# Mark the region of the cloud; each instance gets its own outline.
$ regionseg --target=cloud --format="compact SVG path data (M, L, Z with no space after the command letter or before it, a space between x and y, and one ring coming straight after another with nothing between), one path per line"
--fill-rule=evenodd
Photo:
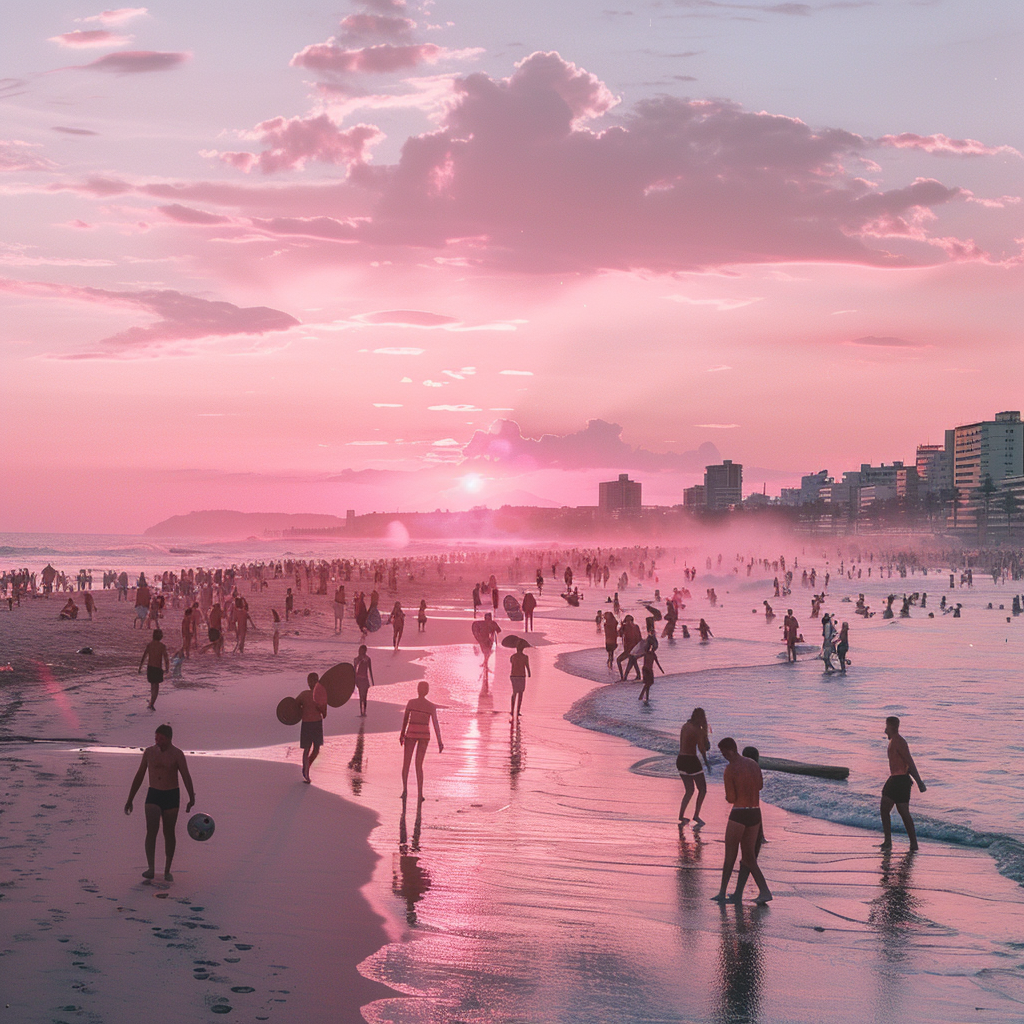
M17 171L51 170L56 166L53 162L37 154L33 150L38 149L39 145L17 140L0 140L0 172L8 171L12 172Z
M739 424L735 423L702 423L693 425L697 428L706 429L734 429L739 427Z
M695 450L683 453L656 453L626 444L622 439L622 426L599 419L590 420L584 429L573 434L563 435L545 434L538 438L524 437L517 422L499 418L488 431L476 431L462 453L467 462L493 463L523 471L551 468L570 470L597 469L691 472L702 471L706 465L722 461L718 449L708 441Z
M417 348L405 347L386 347L373 350L373 354L379 354L393 356L418 356L424 354L425 350Z
M972 139L952 139L942 133L925 136L907 132L896 135L884 135L877 140L878 145L884 147L918 149L927 153L943 156L959 155L966 156L983 156L1006 154L1020 157L1021 153L1013 147L1006 145L992 147Z
M747 306L760 301L761 297L744 299L708 298L693 298L681 295L671 295L666 297L675 302L698 306L710 306L721 312L729 311Z
M728 371L732 369L732 367L728 365L722 364L718 364L707 368L706 372L710 373Z
M100 29L94 30L77 30L52 37L48 40L66 48L97 48L126 45L133 37L121 35Z
M468 404L455 404L451 405L438 405L428 407L428 411L440 411L462 413L473 413L483 411L479 408Z
M178 204L172 204L165 206L158 206L157 210L170 219L179 223L201 225L214 225L230 223L231 219L225 216L217 215L194 209Z
M191 54L187 52L135 51L124 51L120 53L111 53L88 64L77 67L78 70L91 70L125 74L169 70L179 66L191 58Z
M53 126L50 130L58 133L82 136L96 136L100 133L91 130L61 126Z
M292 56L291 66L328 74L367 73L385 73L412 69L424 63L433 64L444 58L458 55L435 44L427 43L398 45L385 43L363 48L347 49L332 42L313 44Z
M877 336L865 336L859 338L853 339L850 343L854 345L876 347L899 348L913 348L920 347L913 343L897 337Z
M356 315L353 319L366 324L397 326L408 326L424 328L430 328L459 323L458 319L450 316L424 311L402 310L389 310Z
M246 172L256 167L265 174L286 170L301 170L307 160L330 164L350 164L365 161L369 148L384 137L376 126L361 124L343 130L324 113L316 116L290 118L276 117L259 124L245 136L259 141L265 148L259 155L247 152L208 152L203 155L215 156L229 165Z
M362 0L362 5L372 10L376 10L385 13L395 12L404 10L406 6L405 0Z
M404 406L398 403L372 403L374 408L403 408Z
M341 38L346 41L358 41L376 39L402 39L408 37L415 28L417 24L409 18L365 13L358 13L344 17L340 24L342 34Z
M106 10L97 15L76 19L80 23L124 24L129 21L148 14L147 8L142 7L138 8L123 8Z
M0 277L0 292L31 297L73 300L115 308L141 310L159 319L148 327L136 326L102 339L99 350L58 356L63 359L124 358L166 343L236 335L257 335L287 330L300 322L286 313L266 307L239 307L231 303L204 299L171 290L147 290L135 292L122 292L44 282L26 282Z
M506 369L498 371L500 375L527 376L532 376L534 375L532 371Z

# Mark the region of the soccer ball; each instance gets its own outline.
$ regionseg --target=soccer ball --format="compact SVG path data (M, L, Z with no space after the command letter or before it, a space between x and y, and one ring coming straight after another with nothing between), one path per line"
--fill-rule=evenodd
M187 825L187 831L191 838L198 841L206 841L213 835L215 828L214 820L210 816L201 813L197 813L190 818Z

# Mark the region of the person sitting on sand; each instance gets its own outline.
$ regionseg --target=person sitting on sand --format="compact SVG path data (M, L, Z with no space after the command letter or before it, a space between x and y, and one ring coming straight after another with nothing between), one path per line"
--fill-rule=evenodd
M407 797L407 784L410 765L414 752L416 756L416 774L419 802L423 802L423 764L430 737L430 723L432 722L440 753L444 750L437 717L437 706L425 698L430 689L427 681L420 681L417 686L418 696L410 700L406 706L399 738L399 742L404 748L402 775L403 788L401 798L404 802Z
M148 662L147 667L147 678L151 688L151 697L147 707L152 710L155 706L160 684L163 680L164 672L170 669L167 647L162 643L163 635L161 629L154 629L151 642L145 648L137 671L141 673L143 664Z
M189 795L186 813L191 810L195 802L195 791L184 753L172 745L172 728L168 725L160 725L155 732L155 744L145 749L140 765L133 780L124 809L126 815L131 815L133 808L133 801L148 771L149 787L145 802L146 826L145 851L148 866L142 877L152 880L155 874L155 851L157 834L162 821L165 844L165 881L173 881L171 867L176 845L175 830L180 803L179 773Z
M704 709L699 707L693 709L689 720L683 724L680 733L680 751L676 761L676 766L684 785L684 793L679 812L679 825L685 825L690 820L685 813L688 804L696 788L697 794L694 817L695 825L704 825L700 812L707 790L704 769L710 770L707 754L710 748L709 727Z
M738 852L742 863L753 877L759 889L755 902L762 906L773 898L757 862L756 843L761 827L761 813L759 805L759 793L763 786L763 778L757 762L740 754L735 740L730 736L719 741L718 748L728 762L723 775L726 800L733 805L726 829L724 862L720 891L712 898L720 902L736 902L726 893Z
M60 620L76 620L79 610L72 597L69 597L66 603L61 610L58 616Z

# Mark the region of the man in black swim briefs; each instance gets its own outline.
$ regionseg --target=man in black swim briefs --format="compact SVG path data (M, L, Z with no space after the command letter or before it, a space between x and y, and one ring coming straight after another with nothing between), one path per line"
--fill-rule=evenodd
M918 849L915 826L909 810L909 802L912 789L911 780L916 781L920 791L924 792L926 788L911 756L907 742L899 733L900 719L894 715L886 718L885 734L889 740L887 751L890 775L883 788L881 796L880 809L884 838L880 848L884 850L891 849L891 809L895 806L905 826L912 852Z
M168 725L161 725L155 731L155 744L144 751L140 765L134 778L124 810L127 816L133 811L133 801L148 771L150 784L145 801L146 826L145 850L148 866L142 877L148 880L154 879L156 838L162 822L165 844L165 881L172 881L171 867L176 845L175 829L180 805L179 773L189 795L186 813L191 810L195 802L195 791L183 751L172 745L172 728Z
M169 655L166 647L162 642L163 634L160 629L154 629L151 642L146 647L140 660L139 673L148 658L147 677L151 690L151 697L147 707L153 710L159 691L159 686L163 679L165 670L169 670Z

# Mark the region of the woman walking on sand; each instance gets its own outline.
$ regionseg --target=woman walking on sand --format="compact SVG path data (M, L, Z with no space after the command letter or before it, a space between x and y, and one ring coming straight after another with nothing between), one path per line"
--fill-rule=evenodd
M402 774L403 789L401 797L404 802L407 797L407 784L410 765L414 752L416 757L416 776L419 802L423 802L423 764L430 738L430 723L432 722L437 740L439 753L443 752L443 746L437 718L437 706L425 698L429 690L429 683L420 680L417 688L418 696L407 703L398 743L404 747Z
M401 606L400 602L396 600L390 618L391 623L393 627L393 645L395 650L398 649L404 630L405 616Z

